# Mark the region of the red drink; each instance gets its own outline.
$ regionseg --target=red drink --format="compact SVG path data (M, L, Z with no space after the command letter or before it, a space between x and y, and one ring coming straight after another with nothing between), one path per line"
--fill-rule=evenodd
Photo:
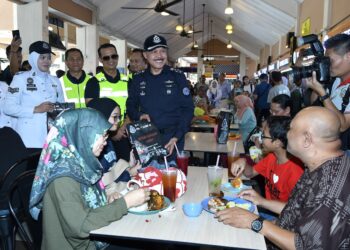
M181 151L177 156L176 160L178 168L183 171L186 176L187 176L187 172L189 159L189 153L186 151Z
M176 185L177 175L177 171L178 170L174 169L165 170L162 170L162 174L163 190L163 195L169 198L171 202L175 202L176 196Z

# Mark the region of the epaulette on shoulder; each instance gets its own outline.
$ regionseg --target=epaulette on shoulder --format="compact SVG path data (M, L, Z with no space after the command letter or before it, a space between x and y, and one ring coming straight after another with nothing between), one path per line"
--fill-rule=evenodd
M175 68L172 68L171 66L170 71L171 71L181 74L183 73L183 71L179 69Z

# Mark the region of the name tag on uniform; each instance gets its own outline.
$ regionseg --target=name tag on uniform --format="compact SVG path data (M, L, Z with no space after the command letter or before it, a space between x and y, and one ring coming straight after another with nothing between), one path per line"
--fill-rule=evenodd
M26 87L27 87L27 91L37 91L37 86L33 83L28 83Z

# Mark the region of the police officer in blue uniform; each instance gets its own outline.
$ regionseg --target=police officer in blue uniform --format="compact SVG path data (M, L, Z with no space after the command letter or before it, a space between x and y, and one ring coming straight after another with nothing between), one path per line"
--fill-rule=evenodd
M189 130L194 111L194 107L191 94L185 76L182 72L167 65L167 42L162 36L155 34L148 37L144 43L144 50L143 54L149 64L146 70L135 74L129 86L129 96L127 102L127 112L130 118L135 121L142 120L147 120L155 124L162 136L162 140L163 144L170 154L172 155L170 159L174 159L175 154L173 154L175 142L180 150L184 149L184 136Z

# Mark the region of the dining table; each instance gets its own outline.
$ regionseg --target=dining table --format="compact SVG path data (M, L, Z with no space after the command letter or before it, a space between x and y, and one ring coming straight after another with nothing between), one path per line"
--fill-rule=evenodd
M236 143L236 152L240 153L244 153L244 148L242 139L240 137L234 140L228 140L226 144L221 144L217 143L214 133L192 132L188 132L185 136L185 142L184 149L187 151L197 152L214 153L225 153L232 152Z
M204 210L198 217L187 217L182 210L182 204L193 202L198 203L208 197L208 191L207 168L203 167L194 167L188 166L187 190L182 197L177 198L175 202L170 205L172 209L169 211L165 210L155 214L133 214L129 213L119 220L115 221L104 227L91 231L89 235L95 238L104 237L116 239L143 240L148 242L151 241L155 244L159 243L176 244L181 244L193 246L205 246L252 249L266 249L266 244L263 235L256 233L249 229L242 229L223 224L217 220L213 214ZM223 183L227 182L227 169L224 169ZM254 204L255 214L258 210Z

